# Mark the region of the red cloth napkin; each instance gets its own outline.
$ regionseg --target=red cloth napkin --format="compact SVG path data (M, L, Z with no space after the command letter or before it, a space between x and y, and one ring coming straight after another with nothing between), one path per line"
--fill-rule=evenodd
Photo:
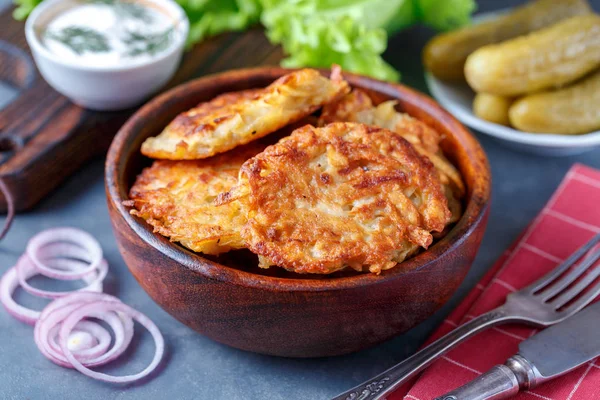
M550 200L535 220L511 248L505 252L493 267L455 310L448 317L428 341L435 340L461 323L501 305L508 294L526 286L544 275L591 238L595 233L600 232L600 171L581 165L575 165L568 173ZM505 325L479 334L448 353L425 371L407 391L403 388L388 396L388 400L427 400L437 397L470 381L497 364L502 364L509 357L517 352L519 342L535 334L537 330L521 325ZM546 383L530 391L519 394L515 399L526 400L542 399L551 400L600 399L600 358L560 378Z

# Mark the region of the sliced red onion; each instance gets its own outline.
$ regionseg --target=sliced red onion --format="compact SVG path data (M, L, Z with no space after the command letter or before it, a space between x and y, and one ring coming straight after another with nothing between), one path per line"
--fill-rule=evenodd
M43 312L34 329L34 341L42 353L53 362L64 367L72 368L71 364L65 357L57 340L58 329L65 319L77 309L86 304L102 300L109 302L119 300L111 296L100 294L96 297L82 296L77 297L77 293L59 299L49 305ZM86 366L92 367L102 365L113 360L123 353L129 345L133 336L133 320L128 315L122 314L108 313L100 318L109 324L115 335L114 344L110 350L97 352L97 349L76 353L78 359ZM100 327L96 322L86 321ZM57 307L56 302L60 302Z
M7 215L4 224L4 226L0 232L0 240L2 240L8 232L13 221L15 216L15 207L14 200L12 196L11 192L8 187L4 180L0 177L0 191L3 195L7 204Z
M114 333L114 343L111 349L90 359L84 358L85 362L81 361L81 357L77 357L85 367L93 367L103 365L114 360L124 353L132 341L134 330L134 326L132 318L128 315L112 312L98 317L98 319L105 321L112 329ZM60 346L60 329L54 340L62 352L62 348ZM70 341L70 336L68 340Z
M87 321L83 320L77 325L72 335L69 339L69 347L79 359L96 357L105 352L109 348L111 341L111 335L104 327L92 321ZM52 339L50 343L51 347L56 349L60 349L58 342L58 337L60 326L58 325L51 329L49 334Z
M12 267L5 273L0 281L0 301L7 311L15 318L29 325L35 325L41 313L38 311L27 308L16 303L12 297L13 293L19 285L19 281L17 273L16 267ZM24 272L26 279L35 274L35 270L31 269Z
M136 381L148 375L157 367L161 360L164 353L164 340L162 335L156 326L148 317L136 310L120 302L102 300L97 302L89 303L82 306L73 311L63 322L60 332L60 343L63 353L75 369L87 376L103 381L117 383L124 383ZM114 376L91 370L80 363L68 347L68 339L71 332L75 327L78 322L85 318L102 318L111 312L120 312L131 317L148 329L154 339L156 347L154 357L148 366L142 371L136 374L121 376Z
M71 292L51 292L31 287L26 281L38 273L37 266L30 262L27 262L28 258L25 254L19 260L16 266L12 267L5 273L0 282L0 301L6 309L12 316L29 325L34 325L40 316L40 312L23 306L16 303L12 297L17 287L20 286L20 281L24 282L23 288L36 296L50 298L58 296L63 296ZM108 265L104 262L100 264L100 270L95 272L96 277L90 276L90 274L84 275L82 279L89 285L85 288L89 291L102 291L102 280L106 275ZM74 260L70 260L60 267L66 270L74 270L81 269L81 264L77 264Z
M26 252L36 266L40 273L52 278L67 280L72 280L79 279L94 270L97 269L102 259L102 250L96 239L86 232L78 229L65 227L45 230L36 235L29 241ZM49 253L52 252L59 254L64 258L71 257L65 253L72 250L73 244L78 246L83 249L88 253L89 266L79 271L62 271L51 267L44 262L44 258L50 258Z
M71 365L62 354L60 347L53 345L56 340L60 330L60 325L66 315L82 305L78 304L68 304L61 308L55 309L50 313L45 313L45 308L40 318L36 323L34 329L34 341L41 353L51 361L59 365L71 369ZM89 357L95 357L103 352L96 353L96 349L89 351L93 354ZM104 329L104 328L94 322L92 323ZM90 321L79 321L82 322L92 322ZM101 342L100 337L97 342ZM81 328L77 327L78 331ZM107 346L104 350L108 348ZM85 356L80 356L84 358Z
M67 296L56 299L47 305L42 312L40 319L44 319L53 311L64 307L68 305L80 305L103 300L120 302L119 298L103 293L84 291L80 292L73 292Z
M99 340L94 336L88 332L83 330L79 327L75 327L77 328L72 331L68 341L68 348L75 354L88 350L93 349L99 345ZM80 323L84 323L89 321L80 321Z
M27 250L14 267L10 268L0 279L0 301L11 315L24 322L35 326L34 331L35 342L42 354L56 364L69 368L73 368L90 377L109 382L132 382L147 376L157 367L164 353L164 339L155 324L143 314L122 303L115 297L102 293L102 281L107 276L108 265L102 257L102 251L97 241L88 233L72 228L58 228L41 232L29 241ZM88 368L106 364L123 354L131 342L134 329L133 318L146 327L152 335L156 345L155 354L150 364L142 371L136 374L117 377L94 371ZM87 287L67 292L53 292L31 287L26 280L38 274L57 279L66 280L83 279ZM12 296L18 285L33 296L55 299L40 312L27 308L16 303ZM88 318L95 318L107 323L114 333L114 341L105 327Z
M60 325L64 319L74 310L85 304L102 300L107 301L120 301L114 297L101 293L81 291L83 292L74 292L64 297L59 298L48 304L41 314L39 319L35 325L34 332L34 339L36 344L42 353L49 359L57 364L69 368L73 367L64 356L57 341L57 336ZM108 324L115 333L115 344L108 355L104 352L89 355L89 357L85 354L81 355L81 360L86 360L86 364L93 361L93 365L99 365L98 362L103 363L106 358L114 358L121 354L129 344L133 335L133 322L129 316L120 316L109 317ZM92 359L102 356L100 360ZM99 326L96 322L89 321Z
M85 261L87 265L92 261L91 256L88 250L79 246L80 245L64 242L52 242L40 248L38 252L39 258L45 263L51 260L60 260L71 259Z
M97 357L106 352L110 345L111 341L111 335L105 328L93 321L80 321L73 332L69 339L69 347L79 360L85 360ZM50 334L50 346L54 349L58 349L58 354L62 354L57 340L60 328L60 324L51 329ZM59 365L69 368L73 368L65 357L64 361L56 362ZM46 356L54 362L55 362L50 356ZM47 353L41 352L45 355Z
M16 267L20 286L29 293L35 296L52 299L65 296L75 291L85 291L102 292L102 282L106 276L108 271L108 264L103 258L97 269L91 272L96 276L84 275L82 278L88 285L82 288L70 291L62 292L49 291L32 287L27 283L27 279L40 273L40 271L27 255L23 255L18 261ZM66 260L60 260L60 269L75 271L84 269L86 264L81 261L68 259ZM34 273L26 277L25 271L30 271L33 267ZM57 266L52 267L57 269Z
M78 270L87 267L88 263L84 261L79 260L63 259L49 259L44 261L50 267L62 270ZM97 292L103 292L103 281L100 281L93 284L89 285L88 291ZM99 270L95 270L80 278L87 283L96 278L98 274ZM99 269L102 268L102 263L106 263L106 267L108 268L108 264L107 264L105 259L103 259L100 265Z

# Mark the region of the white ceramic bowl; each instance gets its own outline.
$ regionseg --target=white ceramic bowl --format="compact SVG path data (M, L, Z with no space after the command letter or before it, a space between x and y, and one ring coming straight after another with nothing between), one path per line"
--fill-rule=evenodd
M180 62L189 28L189 22L182 8L172 0L145 0L145 2L152 3L169 14L176 22L174 42L168 49L156 57L146 61L132 62L126 65L110 66L98 66L82 65L70 60L63 59L48 50L41 42L40 35L42 28L59 13L77 4L77 0L44 0L33 11L27 20L25 27L26 38L40 73L53 88L70 99L75 103L83 107L96 110L119 110L137 105L159 89L172 77Z
M464 124L482 133L492 136L511 148L531 153L554 156L564 156L578 154L595 149L600 147L600 131L593 132L582 135L563 135L530 133L517 130L512 128L486 121L476 116L472 110L472 104L475 94L466 83L447 82L437 79L427 71L425 77L429 91L438 102ZM473 19L475 23L483 21L507 11L503 10L499 12L482 14Z

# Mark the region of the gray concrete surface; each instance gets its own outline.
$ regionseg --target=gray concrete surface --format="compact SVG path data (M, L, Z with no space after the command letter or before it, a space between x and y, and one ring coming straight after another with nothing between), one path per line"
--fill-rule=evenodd
M226 347L197 334L171 317L152 301L129 274L119 253L110 227L104 195L102 160L97 160L81 170L32 211L18 215L11 232L0 244L1 272L10 267L24 250L28 238L43 229L66 225L79 227L93 233L100 241L110 264L107 290L152 318L164 333L168 351L161 371L150 381L127 387L109 385L91 380L76 372L56 366L44 358L34 346L32 328L13 319L6 312L0 312L0 399L86 399L93 400L116 399L252 399L278 400L299 399L325 399L378 373L409 355L418 347L540 210L571 165L577 162L600 168L600 149L577 157L547 158L518 153L505 148L485 136L477 134L490 159L493 172L493 204L487 232L475 263L463 284L449 303L433 317L411 331L377 347L355 354L336 358L299 360L261 356ZM391 40L387 57L403 74L403 82L425 91L419 52L431 32L420 27L402 33ZM124 373L140 370L151 357L152 343L148 334L137 336L133 347L125 357L125 362L101 369L109 372ZM481 10L504 7L517 1L481 1ZM42 303L19 292L16 298L25 304L41 307ZM0 99L7 99L10 90L0 91ZM7 4L7 0L0 0L0 7Z

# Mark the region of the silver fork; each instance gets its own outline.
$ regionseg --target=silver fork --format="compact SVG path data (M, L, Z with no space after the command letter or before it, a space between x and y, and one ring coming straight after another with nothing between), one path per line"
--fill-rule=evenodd
M497 308L470 320L393 367L365 382L333 398L332 400L370 400L381 399L414 376L451 349L479 332L499 325L518 322L542 328L558 323L579 311L591 302L600 292L600 283L584 294L577 297L585 290L600 276L600 268L596 268L578 282L572 284L600 259L600 246L594 247L600 240L600 232L553 270L526 288L508 295L504 304ZM589 251L584 260L571 271L562 275Z

